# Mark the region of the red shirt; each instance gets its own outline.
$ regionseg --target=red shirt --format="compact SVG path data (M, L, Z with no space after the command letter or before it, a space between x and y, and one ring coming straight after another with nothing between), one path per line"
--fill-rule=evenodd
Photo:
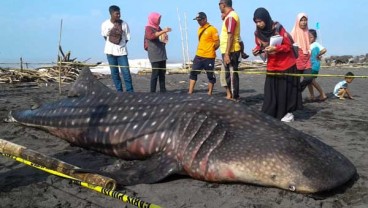
M227 30L227 34L228 33L234 34L235 33L235 29L238 23L232 16L227 17L232 10L233 12L234 10L233 9L229 10L227 14L224 16L228 18L226 18L225 23L225 25Z
M268 54L267 63L267 71L284 71L296 64L296 59L292 50L292 44L284 28L281 28L279 32L280 36L284 37L283 38L282 44L278 46L276 46L276 53L272 54ZM255 37L256 47L257 51L261 49L261 41L259 38Z

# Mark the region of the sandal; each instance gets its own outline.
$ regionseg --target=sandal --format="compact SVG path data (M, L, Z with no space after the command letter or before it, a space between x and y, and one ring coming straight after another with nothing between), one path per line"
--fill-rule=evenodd
M318 98L318 102L325 102L323 101L327 100L327 96L323 98Z

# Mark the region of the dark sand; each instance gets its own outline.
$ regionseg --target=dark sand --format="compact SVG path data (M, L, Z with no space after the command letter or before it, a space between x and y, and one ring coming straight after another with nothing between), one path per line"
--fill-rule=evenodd
M295 114L295 122L290 123L290 126L320 138L324 142L334 147L352 161L358 169L359 178L355 182L343 189L339 189L335 192L319 198L277 189L244 184L216 184L199 181L186 177L173 177L160 183L148 185L144 184L119 188L120 191L128 190L128 194L138 197L145 201L157 204L167 208L202 207L220 207L224 208L249 207L368 207L368 145L367 141L368 133L368 79L355 79L350 86L355 99L342 101L331 97L331 93L335 84L343 78L330 77L317 79L330 97L324 102L306 103L303 110ZM9 159L0 156L0 207L135 207L96 192L70 184L68 180L53 176ZM0 123L0 138L16 143L67 162L84 168L101 169L109 165L121 163L121 160L80 148L71 146L66 142L41 130L10 123ZM58 85L54 83L47 86L43 84L39 86L0 84L0 119L5 118L9 110L16 110L30 107L33 95L45 101L51 101L64 97L71 84L66 84L62 86L63 95L59 96L58 91ZM259 109L262 104L264 75L241 75L241 102ZM167 75L167 90L177 93L187 93L188 75ZM140 76L133 75L135 90L148 92L149 80L149 75ZM334 74L343 75L349 70L358 75L368 75L368 69L322 69L322 74ZM196 93L206 93L206 75L201 75L196 87ZM214 96L225 96L224 91L217 82ZM112 81L108 78L101 81L111 86ZM302 95L307 98L307 92Z

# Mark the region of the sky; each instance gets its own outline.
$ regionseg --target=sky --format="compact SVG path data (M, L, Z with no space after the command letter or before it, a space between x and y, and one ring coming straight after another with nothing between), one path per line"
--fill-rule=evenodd
M71 51L71 57L81 61L89 61L86 63L106 62L106 57L103 52L104 42L100 30L102 21L110 18L108 10L110 5L120 6L122 19L128 23L131 33L131 40L128 44L129 59L147 59L147 53L143 47L144 28L147 23L147 18L150 12L159 12L162 16L161 27L171 27L172 31L169 35L169 42L167 46L168 62L179 62L183 61L182 44L188 42L188 51L190 59L194 57L198 42L197 32L199 24L193 19L200 10L207 14L208 22L220 31L222 22L218 5L219 0L76 0L0 0L0 63L19 62L21 56L25 62L38 63L51 63L57 60L59 40L64 52ZM233 0L233 7L239 15L241 23L241 36L245 46L245 50L249 55L255 45L254 40L255 25L253 21L253 15L256 8L263 7L269 11L273 20L278 21L290 32L295 22L297 14L301 12L307 13L309 17L309 28L315 28L318 21L320 26L319 33L320 41L328 50L327 56L336 55L365 55L368 51L367 33L368 29L367 12L368 0L356 0L352 1L342 0L311 0L307 1L285 0L280 1L270 0ZM184 37L182 42L178 15L179 16Z

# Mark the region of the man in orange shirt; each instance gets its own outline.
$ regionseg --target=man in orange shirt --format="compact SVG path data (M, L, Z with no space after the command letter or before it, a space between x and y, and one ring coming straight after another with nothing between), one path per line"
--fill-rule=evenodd
M208 23L206 14L203 12L199 12L195 18L200 26L198 30L198 37L199 41L195 58L194 57L192 69L190 73L189 90L189 94L193 94L195 84L197 80L197 76L203 68L206 72L209 82L208 87L208 95L212 95L213 88L216 81L216 77L214 73L215 60L216 56L216 51L220 44L218 32L216 28Z

